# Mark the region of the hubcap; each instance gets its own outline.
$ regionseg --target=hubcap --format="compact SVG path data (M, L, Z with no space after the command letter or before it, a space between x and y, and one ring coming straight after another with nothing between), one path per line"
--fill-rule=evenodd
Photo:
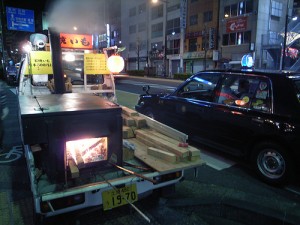
M280 153L274 150L266 150L259 153L257 160L257 165L261 173L265 176L272 179L276 179L280 178L284 175L286 168L285 160L284 159Z

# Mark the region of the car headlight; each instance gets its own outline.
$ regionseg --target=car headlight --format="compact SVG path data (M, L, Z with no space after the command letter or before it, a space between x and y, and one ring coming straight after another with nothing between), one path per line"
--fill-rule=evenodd
M142 106L146 103L144 101L140 101L138 105Z

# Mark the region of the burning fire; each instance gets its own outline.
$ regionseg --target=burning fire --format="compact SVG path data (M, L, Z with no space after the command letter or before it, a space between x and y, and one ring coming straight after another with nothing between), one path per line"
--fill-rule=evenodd
M105 160L107 160L107 137L103 137L99 138L95 138L83 139L71 141L66 142L67 157L68 161L73 159L77 166L78 166L93 162L97 162Z

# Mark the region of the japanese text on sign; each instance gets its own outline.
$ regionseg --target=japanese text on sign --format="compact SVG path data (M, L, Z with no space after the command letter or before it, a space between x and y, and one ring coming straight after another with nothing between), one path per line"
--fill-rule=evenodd
M32 51L30 54L30 74L37 75L42 74L53 74L52 63L51 56L50 52L42 51ZM27 71L26 72L26 74L29 74Z
M6 7L6 11L7 27L8 30L12 30L23 31L34 32L35 30L34 11L25 9L10 7Z
M100 54L86 53L88 54L84 54L84 73L87 74L110 74L110 72L107 67L107 62L105 54Z
M62 48L66 48L87 49L92 49L93 47L93 42L92 35L75 34L71 34L61 33L60 36L60 40L61 46Z

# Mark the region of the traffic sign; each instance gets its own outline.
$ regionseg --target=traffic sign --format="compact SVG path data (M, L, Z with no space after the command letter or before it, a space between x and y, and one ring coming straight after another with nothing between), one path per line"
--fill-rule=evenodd
M35 26L34 15L34 11L25 9L10 7L6 7L7 21L7 26L8 30L24 31L31 32L35 32Z

